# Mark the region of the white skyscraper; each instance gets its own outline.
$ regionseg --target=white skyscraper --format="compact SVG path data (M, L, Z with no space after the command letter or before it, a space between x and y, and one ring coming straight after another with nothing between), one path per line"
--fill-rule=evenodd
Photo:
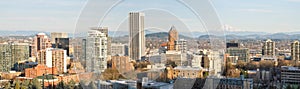
M131 60L140 60L141 58L145 53L145 41L144 24L144 13L136 12L133 12L129 13L129 33L130 31L129 40L129 55Z
M103 72L107 67L107 38L106 34L101 32L97 30L92 30L88 31L87 43L86 50L87 48L86 57L87 57L86 62L86 71L89 72L97 72L95 73Z

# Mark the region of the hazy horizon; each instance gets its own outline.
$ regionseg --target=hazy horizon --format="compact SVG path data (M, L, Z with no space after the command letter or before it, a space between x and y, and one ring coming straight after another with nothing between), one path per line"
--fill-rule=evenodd
M227 28L228 31L240 31L261 32L274 33L299 31L300 27L300 22L299 18L300 12L295 8L300 8L300 0L261 0L253 0L249 1L239 0L211 0L211 2L215 8L223 25ZM69 1L53 0L49 1L43 0L36 1L28 0L13 0L0 3L1 10L0 19L0 30L5 31L40 31L63 32L74 32L78 18L87 1L88 0L75 0ZM176 9L177 13L170 13L166 11L158 9L143 10L146 14L145 19L149 18L151 20L145 20L145 26L151 27L155 26L168 31L173 24L178 28L179 32L188 30L192 32L197 31L202 32L206 32L201 25L201 22L197 21L193 15L181 5L176 2L172 2L172 0L165 0L163 1L158 1L158 7L169 7L170 9ZM126 1L113 9L106 19L105 17L103 26L107 26L111 30L117 30L121 29L123 31L127 30L126 23L127 13L132 10L125 8L139 8L137 7L145 8L152 7L147 5L139 5L142 3L147 3L147 1ZM114 22L116 19L124 21L125 22ZM163 21L162 24L156 22ZM96 12L100 14L104 12ZM161 16L157 16L158 13ZM117 26L121 24L121 27ZM89 28L86 28L87 31ZM108 18L113 17L115 18Z

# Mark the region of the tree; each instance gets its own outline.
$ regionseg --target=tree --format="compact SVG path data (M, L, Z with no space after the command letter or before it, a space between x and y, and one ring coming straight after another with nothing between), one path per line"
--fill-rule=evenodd
M32 81L32 88L35 89L42 89L42 87L40 83L37 78L34 78Z
M21 87L20 86L20 82L17 80L15 83L15 85L14 89L20 89Z
M25 89L29 88L30 84L30 80L26 80L22 82L21 85L21 89Z
M9 82L7 84L6 82L5 89L11 89L11 85Z
M279 60L278 63L277 67L278 65L278 67L285 66L291 66L295 64L291 64L293 63L289 60Z
M91 82L90 83L88 86L89 89L97 89L97 88L94 82L93 81Z
M71 79L68 84L68 89L74 89L76 85L76 82L72 79Z
M258 68L259 68L259 63L252 61L248 63L247 64L245 69L250 70L254 70Z
M247 68L246 67L246 62L245 62L242 60L238 60L237 65L236 63L236 68L243 69Z
M65 85L64 81L60 81L56 88L57 89L65 89L66 85Z
M286 89L293 89L291 85L288 85Z
M260 69L269 70L269 69L274 67L274 63L271 61L267 60L263 60L259 62L259 65Z

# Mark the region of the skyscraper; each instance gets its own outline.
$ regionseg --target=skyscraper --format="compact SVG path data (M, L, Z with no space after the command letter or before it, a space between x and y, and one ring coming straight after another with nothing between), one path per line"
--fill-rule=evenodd
M29 54L29 52L30 48L29 50L29 44L27 43L11 43L11 49L12 61L11 59L12 65L11 64L12 68L14 64L20 61L28 60L30 52Z
M108 35L108 27L94 27L96 28L91 28L91 30L97 30L105 34L107 38L107 55L111 55L111 39Z
M268 39L263 45L262 51L262 55L267 56L274 57L275 55L275 42L271 41L273 40Z
M46 34L44 33L38 33L34 38L32 43L31 50L31 56L38 58L39 58L38 55L40 54L38 54L40 50L45 50L47 48L51 48L52 45L51 44L50 40Z
M27 43L17 43L11 42L13 43L1 43L0 46L1 53L0 54L0 71L6 71L6 72L11 70L14 66L14 64L18 63L19 61L23 61L28 59L29 57L29 53L30 55L29 50L30 50L29 48L29 44Z
M6 72L10 71L11 65L11 46L7 43L3 43L1 44L0 45L0 51L1 49L0 58L0 72Z
M87 32L89 33L88 34L86 47L86 71L89 72L97 72L95 73L103 72L107 67L107 38L106 34L101 32L97 30L91 30Z
M68 34L67 33L57 32L52 32L51 35L51 42L53 45L56 41L54 40L57 38L68 38Z
M169 40L167 47L168 50L175 50L175 41L178 40L178 33L175 27L173 26L172 26L169 32L168 42Z
M69 38L55 38L55 43L53 44L53 48L58 48L63 49L67 51L67 56L70 56L69 53L70 55L69 51L70 53L69 48L70 50L69 43Z
M141 58L145 53L145 41L144 24L144 13L136 12L130 12L129 15L129 33L130 31L129 38L129 56L131 60L141 60Z
M297 62L300 61L300 46L299 41L294 41L291 45L291 56L292 60L297 61Z
M46 66L49 67L55 67L57 68L59 73L66 73L67 71L67 54L66 52L68 51L61 49L51 48L47 48L45 52L44 52L46 56L44 60L46 61Z

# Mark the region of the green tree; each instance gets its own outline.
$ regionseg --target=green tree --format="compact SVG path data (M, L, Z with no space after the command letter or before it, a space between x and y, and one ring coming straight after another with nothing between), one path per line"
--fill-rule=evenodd
M246 69L246 67L247 63L241 60L238 60L237 65L236 63L236 68L242 69Z
M6 82L5 89L11 89L11 85L9 82L7 84Z
M293 89L291 85L289 85L285 88L288 89Z
M35 89L42 89L42 85L41 84L38 80L39 79L35 78L33 79L31 85L32 83L32 87L30 88Z
M56 88L57 89L65 89L66 87L65 83L63 82L65 81L60 81Z
M20 85L20 81L18 79L15 83L14 89L20 89L21 88Z
M30 84L30 80L26 80L22 82L21 85L21 89L25 89L29 88Z

